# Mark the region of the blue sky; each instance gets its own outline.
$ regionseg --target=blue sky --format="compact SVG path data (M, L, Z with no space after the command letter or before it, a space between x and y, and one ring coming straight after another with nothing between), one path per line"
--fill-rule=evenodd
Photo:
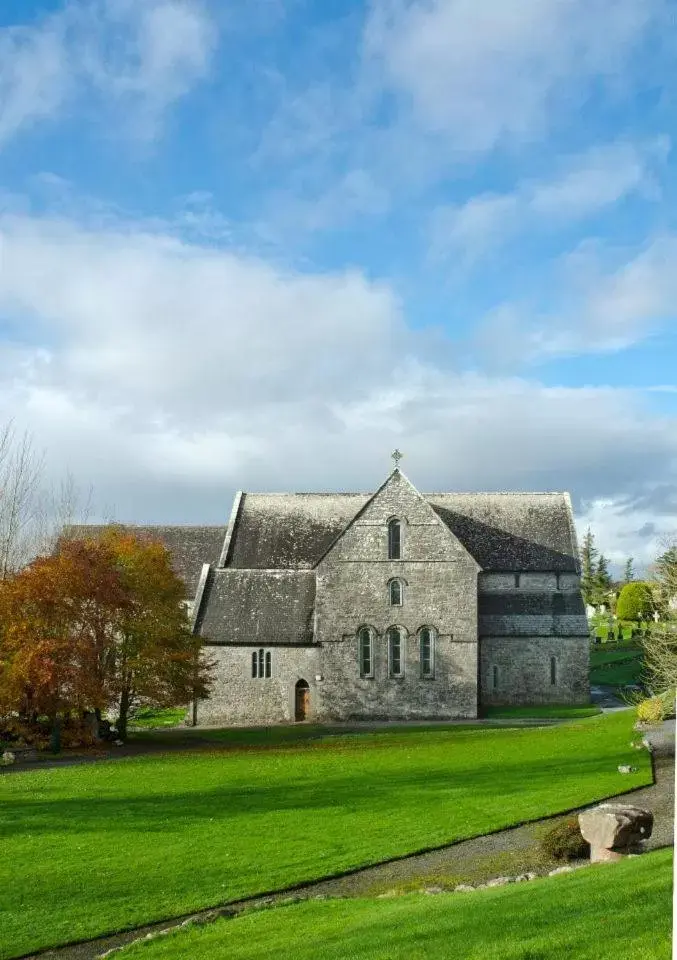
M395 445L405 452L404 469L419 489L569 489L581 531L591 523L601 545L617 563L631 553L641 565L677 530L675 389L677 266L675 127L675 6L665 0L333 0L144 0L5 0L0 10L0 416L33 433L55 481L69 470L84 488L92 484L98 513L131 522L219 522L227 517L234 489L375 489L386 474Z

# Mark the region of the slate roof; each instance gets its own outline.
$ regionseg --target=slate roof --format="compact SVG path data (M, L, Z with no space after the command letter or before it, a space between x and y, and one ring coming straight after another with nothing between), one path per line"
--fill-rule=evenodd
M536 592L512 593L506 591L502 592L479 594L479 616L553 616L564 615L585 617L585 606L581 595L578 591L574 592Z
M170 553L174 571L186 584L186 597L192 599L195 594L203 562L216 564L219 558L226 530L226 526L204 526L124 525L124 528L138 535L161 541ZM108 527L101 525L90 525L84 524L71 526L68 532L77 537L95 537Z
M257 644L268 645L293 644L308 644L313 642L313 618L316 579L314 571L277 571L218 569L211 572L200 608L201 614L196 625L196 632L209 643Z
M568 497L562 493L437 493L421 495L485 571L577 571L578 563L573 524ZM334 494L248 494L243 494L226 567L240 569L311 569L369 499L371 495L354 493Z
M242 498L234 535L227 564L227 568L248 569L311 569L371 496L367 494L342 493L330 494L304 493L276 494L262 494L244 493Z
M573 520L568 495L560 493L437 493L423 495L443 521L485 571L543 571L574 572L579 569Z

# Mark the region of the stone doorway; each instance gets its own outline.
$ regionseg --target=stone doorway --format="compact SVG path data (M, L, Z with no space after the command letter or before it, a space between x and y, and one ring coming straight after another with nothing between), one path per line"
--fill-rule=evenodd
M309 684L304 679L300 679L296 684L295 689L295 721L300 722L305 721L308 715L310 702L310 693Z

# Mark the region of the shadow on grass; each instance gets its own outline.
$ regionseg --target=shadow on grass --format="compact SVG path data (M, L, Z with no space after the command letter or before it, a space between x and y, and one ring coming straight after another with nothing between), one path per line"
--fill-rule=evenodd
M451 770L372 768L363 767L345 772L323 771L321 778L313 767L277 771L285 783L272 783L270 779L228 783L228 765L223 765L223 783L197 790L182 790L181 784L190 774L190 764L175 758L153 758L143 763L164 763L167 769L166 792L160 792L161 786L154 779L151 793L126 795L120 787L122 770L114 788L116 795L57 797L51 792L42 800L32 800L24 795L4 800L0 836L17 838L23 834L78 834L84 831L101 834L126 832L149 833L185 832L187 824L216 819L234 823L240 818L291 811L317 811L317 816L329 816L337 810L387 815L398 796L410 806L412 792L421 791L421 809L432 803L443 802L463 815L472 817L483 810L495 811L498 803L521 797L517 805L528 817L545 807L556 812L558 793L563 802L558 806L580 806L599 796L599 775L606 771L613 775L620 758L616 749L592 758L538 758L530 761L519 755L509 758L502 756L500 770L488 758L484 766L456 766ZM606 795L634 788L629 778L618 775L618 791L611 775ZM569 783L576 789L553 791L553 784ZM132 761L125 772L133 779L138 761ZM646 782L646 770L640 768L641 785ZM199 775L199 759L192 759Z

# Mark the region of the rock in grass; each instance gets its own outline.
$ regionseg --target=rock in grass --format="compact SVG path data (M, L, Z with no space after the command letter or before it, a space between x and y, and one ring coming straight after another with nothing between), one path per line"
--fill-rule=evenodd
M509 877L498 877L489 880L484 886L489 887L496 887L505 885L509 883L513 882L513 878Z
M439 894L444 892L444 888L437 886L430 886L432 887L423 888L423 892L427 894Z
M568 873L574 871L574 866L564 865L549 871L548 876L552 876L564 873Z
M628 774L636 772L637 768L630 765L618 765L618 772L624 774Z
M620 859L624 852L630 852L632 847L651 836L653 825L653 816L650 811L624 804L603 803L594 808L579 814L579 821L582 834L591 846L591 861L595 862Z
M454 892L467 892L472 891L476 889L474 886L466 884L461 884L454 887Z

